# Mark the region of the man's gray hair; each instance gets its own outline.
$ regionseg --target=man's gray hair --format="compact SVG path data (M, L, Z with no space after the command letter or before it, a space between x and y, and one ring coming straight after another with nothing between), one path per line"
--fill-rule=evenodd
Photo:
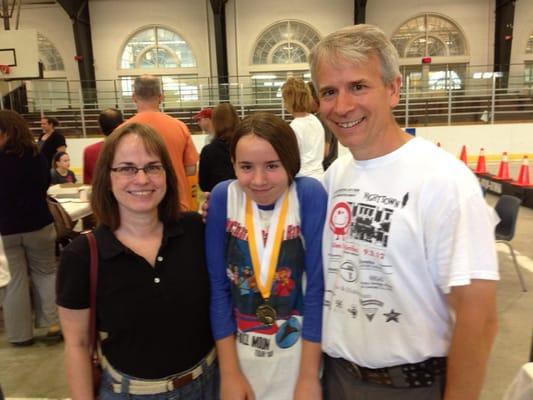
M346 27L330 34L321 40L312 50L310 56L310 64L313 83L317 87L316 77L318 66L323 59L330 63L334 63L345 60L356 64L366 63L371 55L377 55L381 66L381 78L385 84L391 83L396 77L400 75L399 66L398 54L393 44L388 39L383 31L374 25L364 24L359 24Z
M152 100L158 97L162 94L161 89L161 84L159 78L154 76L145 74L140 76L136 77L134 83L134 92L135 96L141 100Z

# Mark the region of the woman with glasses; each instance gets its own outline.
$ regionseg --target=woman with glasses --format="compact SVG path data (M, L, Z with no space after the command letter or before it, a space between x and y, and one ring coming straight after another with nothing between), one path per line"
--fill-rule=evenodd
M98 278L96 294L96 322L99 335L104 370L99 399L146 398L155 394L162 398L217 399L218 373L209 321L209 285L204 259L203 224L198 213L180 212L175 175L165 146L158 134L146 125L131 123L118 128L106 140L96 166L91 202L98 224L94 231L98 252ZM61 322L64 330L67 378L73 399L90 398L92 394L92 381L89 354L89 247L87 237L81 236L64 249L58 273L58 301Z

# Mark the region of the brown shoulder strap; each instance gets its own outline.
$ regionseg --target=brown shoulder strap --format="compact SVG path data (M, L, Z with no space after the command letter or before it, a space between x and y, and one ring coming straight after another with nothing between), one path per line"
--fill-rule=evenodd
M98 254L96 240L92 231L89 231L86 235L89 244L90 254L90 319L89 323L90 335L90 349L92 358L98 357L96 343L97 343L96 320L96 290L97 286L98 264Z

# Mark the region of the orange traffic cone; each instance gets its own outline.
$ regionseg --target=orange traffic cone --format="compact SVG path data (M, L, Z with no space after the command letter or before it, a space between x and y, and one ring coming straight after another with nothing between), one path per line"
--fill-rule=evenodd
M467 155L466 150L466 146L464 145L463 144L459 158L462 161L467 165L468 165Z
M517 182L514 184L521 186L530 186L529 165L528 161L528 157L526 154L523 159L522 165L521 165Z
M493 178L500 180L511 180L511 178L509 174L509 168L507 152L503 152L502 157L502 159L500 163L497 175Z
M479 156L478 158L476 167L474 171L476 173L481 174L485 174L487 173L485 156L484 153L484 148L482 148L481 147Z

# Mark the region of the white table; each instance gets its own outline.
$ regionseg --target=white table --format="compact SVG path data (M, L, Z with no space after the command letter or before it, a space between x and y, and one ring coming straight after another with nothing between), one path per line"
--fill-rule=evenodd
M48 190L48 194L56 199L63 207L73 221L75 221L92 214L92 210L89 201L84 201L80 200L80 191L91 191L91 185L63 184L51 186Z
M530 362L523 365L509 388L507 390L504 396L503 400L529 400L533 399L533 362Z

